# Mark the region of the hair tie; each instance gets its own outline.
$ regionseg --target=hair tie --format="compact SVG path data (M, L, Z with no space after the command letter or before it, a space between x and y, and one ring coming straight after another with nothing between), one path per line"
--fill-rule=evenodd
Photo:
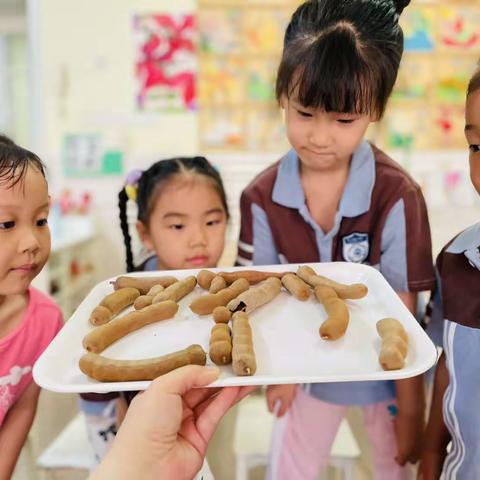
M125 189L127 195L130 200L136 201L137 197L138 183L143 173L143 171L139 169L132 170L128 175L127 174Z

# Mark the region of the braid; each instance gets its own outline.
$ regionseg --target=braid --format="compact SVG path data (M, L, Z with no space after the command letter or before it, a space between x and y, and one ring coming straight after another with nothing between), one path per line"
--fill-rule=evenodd
M127 207L128 197L124 187L119 193L118 197L119 201L118 203L119 211L120 224L123 235L126 252L126 260L127 272L131 272L134 270L133 257L131 245L131 237L129 231L128 221L127 214Z

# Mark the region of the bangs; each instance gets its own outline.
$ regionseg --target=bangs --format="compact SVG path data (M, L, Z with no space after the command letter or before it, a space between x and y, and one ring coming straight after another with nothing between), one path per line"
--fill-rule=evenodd
M36 169L45 177L45 169L43 164L39 158L34 154L20 147L16 146L0 145L0 185L7 185L9 189L14 187L24 179L29 167L32 167Z
M305 107L327 111L351 114L366 114L380 117L384 112L386 101L389 95L381 68L376 64L368 64L362 56L361 47L357 44L354 32L346 28L339 28L307 44L303 41L295 42L286 47L278 72L276 90L277 98L280 102L282 97L293 98Z

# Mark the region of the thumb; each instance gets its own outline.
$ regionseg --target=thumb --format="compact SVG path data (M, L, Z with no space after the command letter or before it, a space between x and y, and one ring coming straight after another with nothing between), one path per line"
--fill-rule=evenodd
M189 365L172 371L164 375L159 377L152 382L148 389L149 391L164 394L173 394L182 396L187 392L196 387L203 387L208 385L217 379L220 373L219 369L215 367L206 367L195 365Z

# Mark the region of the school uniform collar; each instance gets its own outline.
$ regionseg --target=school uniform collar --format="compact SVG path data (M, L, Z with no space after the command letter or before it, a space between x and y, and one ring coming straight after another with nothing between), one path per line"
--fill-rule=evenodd
M371 145L364 140L353 154L346 186L339 207L339 214L344 217L356 217L370 210L371 197L375 182L375 159ZM298 153L292 149L281 159L276 180L273 188L272 197L273 202L289 208L301 209L305 204L305 197L300 178Z
M458 254L464 254L471 265L480 270L480 222L468 228L458 235L446 250L447 253Z

